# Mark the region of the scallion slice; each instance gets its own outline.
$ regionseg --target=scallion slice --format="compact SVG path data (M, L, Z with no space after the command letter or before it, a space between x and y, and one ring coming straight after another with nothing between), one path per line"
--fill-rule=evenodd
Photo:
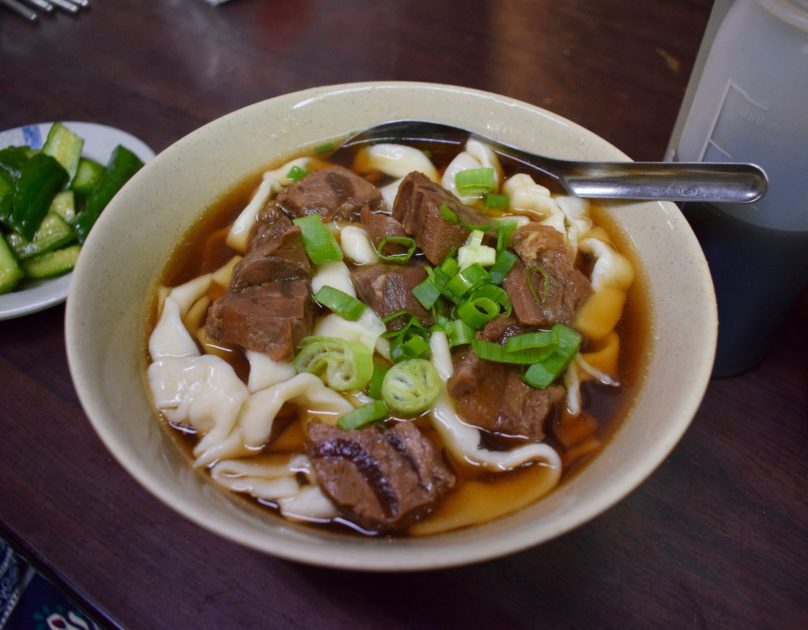
M506 316L510 315L512 311L512 305L509 297L506 291L500 287L488 284L479 287L470 295L469 299L475 299L484 297L492 300L498 304Z
M543 304L547 299L549 292L549 286L550 280L548 272L543 266L536 264L532 264L525 267L524 274L526 283L532 296L538 304ZM540 297L534 283L534 274L540 274L542 278L541 291Z
M474 338L475 333L475 329L468 325L462 319L458 319L445 323L442 327L447 336L450 347L470 344Z
M494 264L488 271L491 277L492 284L498 285L502 284L518 259L517 255L508 250L504 249L498 252L496 260Z
M376 421L385 419L389 414L389 407L381 400L377 400L369 404L357 408L343 415L337 422L337 426L341 429L346 431L357 429Z
M456 302L460 300L468 291L485 283L490 281L490 275L479 263L475 263L462 270L449 280L446 285L446 289L451 299Z
M341 261L343 257L342 252L332 233L325 227L319 214L312 214L294 219L293 223L300 227L304 248L312 263L316 265L320 265L329 262Z
M535 388L545 388L555 381L566 368L577 353L580 347L581 337L579 333L561 324L555 324L554 331L558 326L559 338L559 343L547 357L531 365L525 373L523 378L527 384Z
M375 248L376 252L380 259L386 262L397 263L404 263L408 262L416 250L416 243L413 238L405 236L389 236L383 238ZM384 254L384 247L389 244L405 245L408 249L404 252L392 254Z
M502 344L476 339L471 341L473 352L479 357L486 360L494 362L521 365L530 365L538 362L548 357L552 352L552 348L528 350L520 352L508 352Z
M374 360L373 372L368 387L368 395L372 398L377 399L381 399L381 388L384 377L389 368L375 361Z
M458 172L455 177L455 184L459 193L463 195L477 196L492 192L495 185L495 172L493 168L487 167L488 168L469 169Z
M412 289L413 296L427 309L431 309L435 304L441 295L440 291L435 285L431 279L427 278Z
M518 228L518 223L514 221L501 220L503 221L497 221L497 246L496 248L498 252L505 250L510 244L513 234Z
M539 348L544 348L558 345L560 341L559 330L555 327L549 331L544 331L520 334L509 338L505 345L507 351L512 352L518 352L523 350Z
M331 141L317 146L313 149L316 154L323 154L328 153L334 150L334 145Z
M510 201L508 196L504 194L490 193L485 195L484 202L486 208L495 209L502 209L504 210L509 208Z
M487 323L499 315L500 309L499 305L492 299L485 297L480 297L467 300L458 307L458 314L461 320L470 327L476 330L482 329Z
M289 179L295 182L302 180L308 174L307 170L297 165L293 165L288 172L286 176Z
M322 378L327 386L337 391L356 391L364 389L370 380L373 372L373 363L371 353L363 344L334 337L309 336L303 339L300 344L300 351L293 361L294 368L300 373L307 372Z
M361 317L367 307L363 302L348 294L331 286L325 285L316 292L313 297L315 301L329 309L338 315L350 321L356 321Z
M382 397L387 406L395 413L408 417L419 414L429 409L437 398L440 392L442 382L436 370L430 362L424 359L410 359L394 365L387 373L384 379L382 387Z

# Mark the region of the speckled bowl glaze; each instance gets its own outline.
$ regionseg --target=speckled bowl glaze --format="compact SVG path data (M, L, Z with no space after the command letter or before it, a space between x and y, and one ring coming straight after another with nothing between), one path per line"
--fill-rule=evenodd
M628 234L643 265L652 305L651 330L652 340L648 374L631 412L603 452L585 469L538 503L495 522L431 537L395 540L370 539L319 531L259 513L220 489L196 470L161 427L147 397L145 382L145 305L173 248L189 227L216 198L260 168L295 153L303 145L313 145L383 121L399 118L428 119L465 127L510 144L560 158L622 161L628 157L595 134L543 109L505 97L464 88L429 84L381 82L322 87L277 97L228 114L176 142L138 173L113 200L91 233L74 275L67 304L66 337L71 373L83 407L99 436L125 469L160 500L203 527L252 548L289 559L332 567L385 571L437 568L471 563L514 552L556 537L600 514L636 487L663 461L685 431L701 401L711 372L717 331L716 305L708 269L697 241L677 207L669 203L616 204L609 210L620 228Z

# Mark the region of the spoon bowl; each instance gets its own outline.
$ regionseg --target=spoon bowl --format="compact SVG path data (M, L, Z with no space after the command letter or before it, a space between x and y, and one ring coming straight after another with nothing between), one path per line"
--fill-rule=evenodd
M468 139L476 139L489 145L502 158L516 163L529 170L537 171L568 193L584 198L605 198L691 202L751 203L758 200L765 194L768 181L765 173L758 165L743 163L610 162L595 162L562 160L536 154L507 145L455 126L420 120L397 120L375 125L350 136L335 152L335 157L362 146L384 143L436 143L462 146Z

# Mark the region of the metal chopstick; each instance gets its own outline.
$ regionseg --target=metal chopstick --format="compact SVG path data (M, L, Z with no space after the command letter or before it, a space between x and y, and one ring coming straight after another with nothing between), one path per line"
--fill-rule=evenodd
M25 0L26 3L31 5L46 12L51 12L53 9L53 5L46 0Z
M20 16L30 21L37 21L37 14L33 11L16 0L0 0L0 5L4 6L15 12Z

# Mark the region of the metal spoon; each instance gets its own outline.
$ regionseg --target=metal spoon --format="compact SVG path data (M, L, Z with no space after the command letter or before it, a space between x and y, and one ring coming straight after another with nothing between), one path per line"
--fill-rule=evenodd
M344 155L362 145L385 143L436 143L462 146L470 138L485 142L502 157L539 172L548 177L569 193L586 198L608 198L679 201L683 202L698 201L748 203L758 200L765 194L768 182L765 172L757 165L742 163L611 162L592 162L560 160L531 153L495 141L470 131L444 124L417 120L400 120L379 124L352 135L338 148L333 157Z

